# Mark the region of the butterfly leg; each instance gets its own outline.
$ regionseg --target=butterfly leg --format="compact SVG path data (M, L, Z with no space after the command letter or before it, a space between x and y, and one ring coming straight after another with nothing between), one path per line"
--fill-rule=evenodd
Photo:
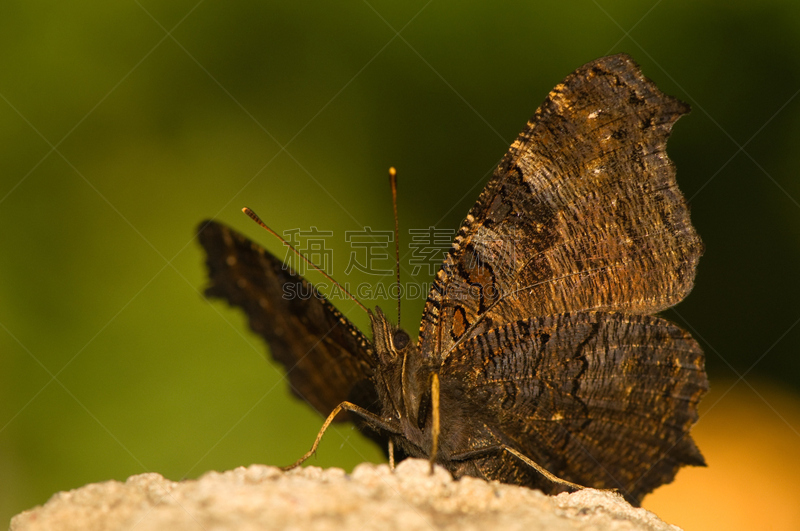
M388 454L390 470L394 471L395 467L394 446L393 440L389 437L388 444Z
M350 402L345 401L336 406L326 419L321 428L311 449L293 464L282 468L282 470L287 471L297 467L303 463L315 453L323 435L338 414L343 411L348 411L359 415L373 427L384 430L391 433L400 433L400 428L365 409Z
M429 461L430 465L430 474L434 474L434 466L438 451L438 440L440 433L440 414L439 407L440 391L438 375L434 372L432 375L431 391L432 409L432 443Z
M510 447L503 444L499 444L467 451L450 457L455 461L463 461L493 453L507 452L538 472L543 476L552 482L561 485L577 490L588 488L587 487L562 479L548 471L530 458L518 451Z
M554 483L562 485L578 490L584 489L587 487L567 481L556 476L545 469L528 457L514 449L501 444L501 448L505 451L516 457L521 461L535 470Z

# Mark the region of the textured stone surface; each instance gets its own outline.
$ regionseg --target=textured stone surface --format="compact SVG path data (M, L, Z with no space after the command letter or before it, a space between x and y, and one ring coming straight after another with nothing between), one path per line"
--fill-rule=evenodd
M592 489L551 497L534 490L484 481L468 477L455 482L447 471L438 467L432 476L425 460L406 460L392 474L387 465L361 464L349 475L338 469L304 468L285 473L274 467L255 465L222 473L210 472L196 480L172 482L155 473L132 476L124 483L112 481L87 485L74 491L56 493L46 504L17 515L11 522L11 531L58 530L104 530L135 529L139 531L170 530L267 530L402 529L406 531L435 529L452 530L502 529L507 530L677 530L646 510L633 508L618 495Z

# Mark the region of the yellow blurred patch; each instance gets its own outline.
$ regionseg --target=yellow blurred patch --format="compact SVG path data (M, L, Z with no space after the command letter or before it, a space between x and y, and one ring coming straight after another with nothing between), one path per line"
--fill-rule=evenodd
M643 506L668 522L689 530L711 530L800 529L800 498L796 486L800 473L800 396L767 381L733 383L712 381L712 389L701 403L699 421L691 431L708 464L707 468L687 467L682 469L673 483L658 489L644 499Z

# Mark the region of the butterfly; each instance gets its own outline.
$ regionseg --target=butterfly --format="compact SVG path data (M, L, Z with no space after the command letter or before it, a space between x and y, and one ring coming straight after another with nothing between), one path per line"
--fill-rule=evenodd
M670 482L683 465L704 466L706 462L688 432L698 418L698 403L708 387L702 350L689 333L655 314L680 302L691 290L703 245L690 221L687 204L676 183L674 165L666 155L666 142L676 120L690 110L687 104L662 93L629 56L622 54L596 59L573 72L551 91L499 164L461 226L432 283L424 308L417 342L376 308L369 313L373 337L366 336L305 280L264 249L224 225L208 220L199 226L199 240L206 253L210 282L205 294L245 310L251 329L265 339L273 357L285 367L292 390L327 418L309 457L330 421L351 420L369 436L388 445L390 457L423 457L443 466L456 477L471 476L531 487L553 494L579 486L616 489L635 505L657 486ZM306 297L285 297L286 293L312 293Z

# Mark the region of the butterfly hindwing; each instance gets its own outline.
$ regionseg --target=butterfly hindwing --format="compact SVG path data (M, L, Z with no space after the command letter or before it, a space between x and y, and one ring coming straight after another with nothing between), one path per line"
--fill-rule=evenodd
M199 225L199 240L206 252L210 283L206 291L208 297L225 299L229 304L242 308L248 316L250 328L268 342L273 358L285 367L292 390L325 417L339 404L349 398L358 383L358 394L374 395L374 391L364 393L364 386L370 386L374 363L372 346L368 339L307 281L292 271L267 251L231 229L213 221L205 221Z
M703 465L703 458L688 434L697 417L697 404L708 386L702 352L691 336L663 318L599 312L583 312L517 321L464 341L441 368L442 396L458 396L471 411L486 411L482 422L494 441L514 447L552 473L571 482L601 488L616 488L635 504L656 486L672 481L679 467L686 464ZM474 464L486 478L520 483L554 493L564 489L507 455L490 456Z

